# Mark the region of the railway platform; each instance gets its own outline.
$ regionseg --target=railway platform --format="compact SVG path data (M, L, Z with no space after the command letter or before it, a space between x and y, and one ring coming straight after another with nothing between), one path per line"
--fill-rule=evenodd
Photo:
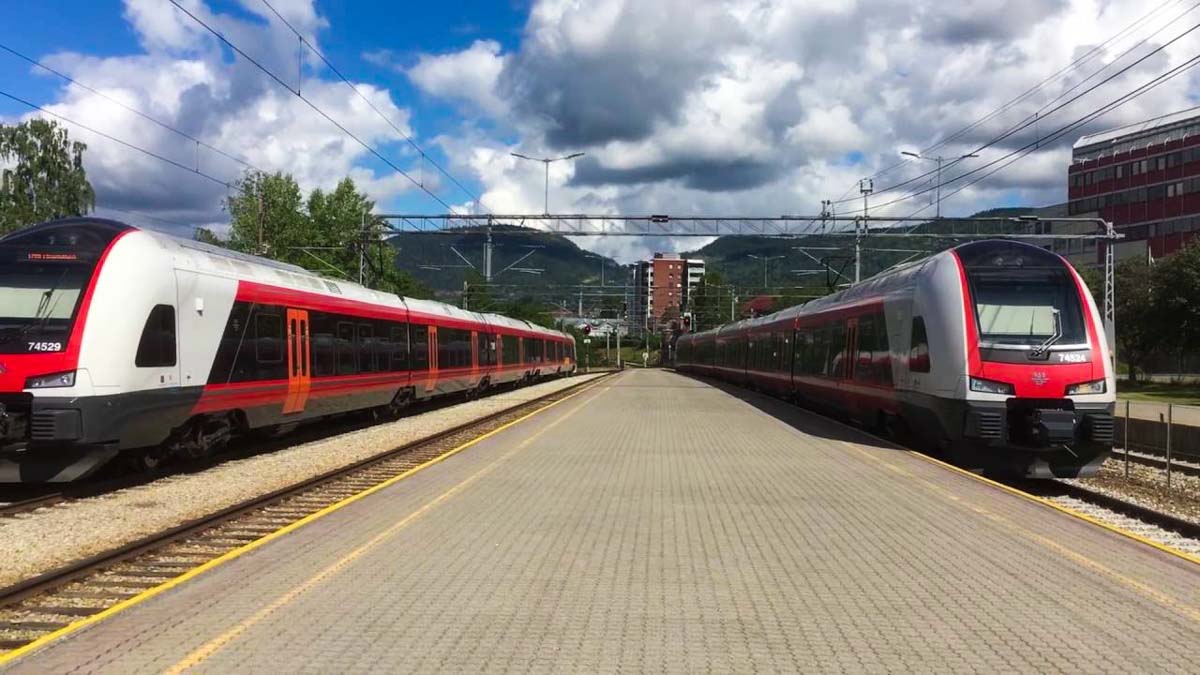
M10 663L13 672L46 672L643 671L1195 671L1192 646L1200 639L1200 566L997 488L779 401L665 371L645 370L612 376L411 476Z

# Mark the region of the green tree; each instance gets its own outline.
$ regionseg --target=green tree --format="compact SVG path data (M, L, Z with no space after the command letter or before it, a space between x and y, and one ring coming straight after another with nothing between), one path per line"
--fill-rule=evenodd
M728 317L727 310L723 314L722 309L726 307L730 301L730 290L722 286L722 279L719 273L710 271L703 275L691 293L689 303L693 315L692 324L692 331L706 330L722 324Z
M1172 334L1168 296L1163 287L1165 280L1164 263L1152 267L1140 258L1123 260L1115 267L1115 299L1114 316L1118 359L1129 367L1129 379L1135 383L1146 361L1169 347L1168 337ZM1088 287L1098 310L1103 313L1104 280L1100 268L1080 268L1080 273Z
M202 227L196 227L192 237L196 241L216 246L224 247L228 247L228 242L223 239L210 229Z
M34 119L15 125L0 125L0 165L6 166L0 175L0 234L31 224L57 218L84 215L95 207L95 193L87 179L82 159L86 144L70 140L67 130L52 121Z
M232 249L316 269L300 247L313 245L314 234L311 221L304 209L304 201L299 185L291 175L281 173L269 174L249 171L234 186L234 193L227 201L226 206L231 218L229 245ZM326 273L330 270L319 270Z
M1154 298L1152 311L1154 316L1147 326L1138 326L1136 330L1148 330L1156 332L1162 341L1161 346L1173 352L1184 351L1192 352L1200 348L1200 243L1192 242L1179 251L1156 262L1153 267L1152 293ZM1122 282L1117 283L1117 301L1119 307L1121 302ZM1136 293L1138 289L1135 281L1125 293ZM1118 332L1124 331L1126 327L1119 325Z
M396 248L382 236L383 222L363 215L372 213L375 204L364 194L359 193L353 181L345 177L330 193L316 188L305 199L298 184L292 176L283 173L267 174L248 172L235 186L237 193L226 202L231 218L230 248L298 265L322 274L357 281L361 261L366 263L369 284L378 289L411 297L432 298L432 291L396 266Z

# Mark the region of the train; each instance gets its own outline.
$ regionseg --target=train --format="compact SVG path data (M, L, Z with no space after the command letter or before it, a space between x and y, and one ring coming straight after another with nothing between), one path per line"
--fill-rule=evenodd
M791 399L805 407L852 422L945 457L966 468L999 475L1037 478L1093 476L1112 449L1114 432L1115 378L1103 322L1087 285L1068 261L1046 249L1014 240L990 239L966 243L890 270L831 295L771 314L680 336L676 343L676 369Z
M395 419L409 403L453 395L473 395L501 385L517 386L576 371L575 342L571 335L500 315L467 311L439 302L408 298L321 276L303 268L111 220L87 217L52 221L24 228L0 238L0 483L55 483L81 480L120 457L145 470L175 458L199 458L212 453L240 434L279 434L310 420L360 411Z

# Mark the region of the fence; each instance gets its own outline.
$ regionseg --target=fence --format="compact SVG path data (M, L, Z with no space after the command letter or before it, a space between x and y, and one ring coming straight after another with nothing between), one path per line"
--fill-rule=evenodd
M1125 462L1125 477L1129 477L1129 462L1153 466L1164 470L1167 487L1171 486L1173 478L1179 474L1200 476L1200 407L1166 403L1156 403L1124 400L1117 403L1114 454Z

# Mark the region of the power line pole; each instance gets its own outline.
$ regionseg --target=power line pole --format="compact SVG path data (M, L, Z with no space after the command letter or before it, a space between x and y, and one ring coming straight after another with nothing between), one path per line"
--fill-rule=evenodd
M367 230L366 218L367 214L365 209L362 214L361 228L360 231L361 239L359 257L358 284L366 286L367 253L367 249L369 242L369 234Z
M493 251L492 228L492 219L489 215L486 231L486 237L484 257L484 277L486 282L490 284L492 281L492 265Z
M855 267L854 284L858 284L861 280L861 243L868 226L869 210L868 197L873 191L873 179L868 177L860 180L860 191L862 195L864 205L862 218L855 221L854 253Z

